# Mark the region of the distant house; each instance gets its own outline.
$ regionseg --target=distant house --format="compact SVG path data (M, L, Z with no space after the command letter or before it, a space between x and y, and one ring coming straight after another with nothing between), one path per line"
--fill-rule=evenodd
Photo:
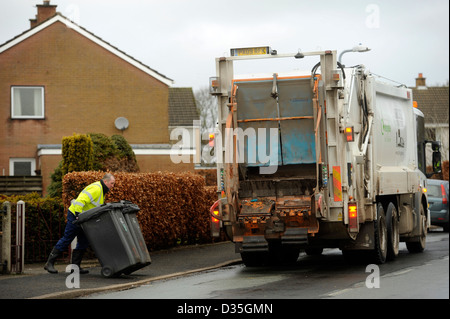
M419 73L418 78L416 78L416 86L412 88L413 94L413 98L417 103L417 107L424 113L426 133L429 140L436 140L441 142L441 152L443 161L449 160L449 86L426 86L426 78L424 78L422 73Z
M36 19L31 19L31 28L0 46L0 176L17 175L41 175L44 193L50 181L50 175L61 160L61 141L63 137L78 133L103 133L107 135L122 134L133 147L142 172L161 170L178 171L194 170L194 162L175 164L171 159L170 127L179 125L181 116L186 115L186 122L181 123L194 132L193 121L198 118L191 88L172 88L173 80L142 63L56 12L56 5L50 5L50 0L38 6ZM192 144L190 149L185 151L191 156L195 155L197 145Z

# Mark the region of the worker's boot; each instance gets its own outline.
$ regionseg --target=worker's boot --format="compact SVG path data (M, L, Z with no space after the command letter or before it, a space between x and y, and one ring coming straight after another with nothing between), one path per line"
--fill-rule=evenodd
M56 260L61 253L58 249L54 248L50 254L46 264L44 265L44 269L48 271L49 273L54 274L58 273L58 271L54 268L54 264Z
M89 273L89 271L85 269L81 268L81 263L85 250L81 249L74 249L72 252L72 262L70 263L77 265L79 269L79 273L81 274L85 274Z

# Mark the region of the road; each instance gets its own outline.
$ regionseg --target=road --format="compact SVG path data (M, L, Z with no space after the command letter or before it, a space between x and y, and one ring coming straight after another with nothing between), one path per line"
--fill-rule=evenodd
M89 299L254 299L327 299L331 298L346 299L368 298L375 299L417 299L449 299L449 234L436 229L428 234L426 251L418 254L411 254L407 251L405 243L401 243L399 257L395 260L381 265L351 264L347 263L338 249L326 249L321 256L308 256L302 253L294 266L285 267L246 267L241 264L168 280L157 281L147 285L128 290L88 296Z

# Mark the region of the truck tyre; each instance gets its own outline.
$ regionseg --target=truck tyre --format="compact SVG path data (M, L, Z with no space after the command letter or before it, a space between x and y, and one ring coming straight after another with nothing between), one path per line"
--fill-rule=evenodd
M410 253L419 253L424 251L426 243L427 227L427 220L426 216L425 211L422 205L420 205L420 218L421 222L420 225L421 229L420 232L420 236L419 236L413 241L406 242L406 244L407 248Z
M386 222L386 218L384 210L382 204L378 202L377 207L377 218L374 222L374 235L375 241L374 246L375 244L374 250L371 252L373 261L377 264L382 264L386 261L387 253L388 240Z
M399 240L400 242L399 227L398 214L395 206L392 202L387 206L386 216L387 238L387 260L394 260L398 256L399 250Z

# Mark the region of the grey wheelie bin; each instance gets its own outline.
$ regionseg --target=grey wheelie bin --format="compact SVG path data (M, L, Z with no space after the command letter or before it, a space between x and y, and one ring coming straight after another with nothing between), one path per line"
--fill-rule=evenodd
M130 205L121 202L117 203L108 203L92 209L80 214L76 223L81 226L102 266L101 274L105 277L116 277L123 273L128 274L148 264L142 261L140 251L141 249L133 238L132 231L124 215L123 211L131 211Z
M124 206L122 210L126 222L128 226L135 245L137 248L141 261L137 264L125 272L123 273L127 274L137 270L151 264L151 259L143 236L140 227L136 214L140 210L138 206L128 201L120 201Z

